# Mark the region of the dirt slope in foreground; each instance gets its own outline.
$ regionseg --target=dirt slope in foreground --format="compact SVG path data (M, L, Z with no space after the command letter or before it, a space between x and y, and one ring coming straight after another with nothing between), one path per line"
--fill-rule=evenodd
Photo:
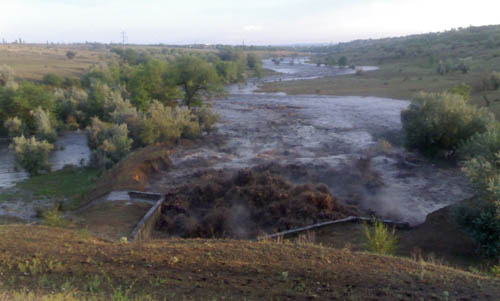
M500 294L500 285L499 281L444 267L418 263L399 258L386 257L310 245L224 240L168 240L139 245L112 243L95 239L73 231L37 226L11 225L0 227L0 284L2 288L1 297L26 288L44 295L64 290L77 298L92 295L102 298L109 298L121 294L141 298L148 296L155 298L164 297L168 299L201 299L227 297L231 299L322 299L420 299L450 299L495 300Z

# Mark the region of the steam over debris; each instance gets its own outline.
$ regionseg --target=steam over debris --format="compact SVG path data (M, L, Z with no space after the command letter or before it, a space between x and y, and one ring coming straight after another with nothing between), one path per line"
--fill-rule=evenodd
M195 176L191 182L176 188L169 192L162 211L162 218L158 225L159 229L175 236L188 237L214 237L253 238L260 234L286 230L327 220L337 219L351 215L358 215L355 208L339 204L336 198L331 195L327 186L323 184L294 185L286 181L282 177L266 171L258 171L250 169L243 169L236 172L224 171L210 171L202 172Z

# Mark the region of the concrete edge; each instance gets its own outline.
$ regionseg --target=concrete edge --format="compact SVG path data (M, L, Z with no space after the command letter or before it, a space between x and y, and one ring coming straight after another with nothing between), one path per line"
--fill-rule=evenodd
M161 209L162 205L165 200L165 197L158 193L151 193L139 192L141 197L146 197L148 195L153 198L159 198L158 200L148 211L137 224L136 226L130 234L127 241L142 241L150 239L152 228L161 214ZM134 194L138 197L138 192L133 191L128 194L132 196Z
M324 227L335 224L339 224L353 222L363 222L372 223L374 219L363 217L348 216L350 217L337 220L329 221L324 222L311 225L290 230L280 232L268 235L265 235L257 237L257 241L279 237L299 233ZM385 224L396 227L398 229L405 229L403 230L411 229L409 223L403 222L396 222L389 220L379 220Z

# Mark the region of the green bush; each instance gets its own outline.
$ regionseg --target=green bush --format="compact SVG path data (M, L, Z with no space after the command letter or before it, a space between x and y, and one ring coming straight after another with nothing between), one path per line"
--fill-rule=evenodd
M494 90L498 90L500 87L500 73L498 72L493 71L491 74L490 79L490 89Z
M62 227L66 226L68 222L62 217L61 212L57 209L59 208L54 208L52 209L44 212L42 216L42 224L47 226L54 227Z
M10 138L12 138L20 136L24 134L24 131L22 121L18 118L16 117L15 117L7 119L4 123L4 126Z
M21 136L13 139L10 149L15 153L15 161L17 165L23 168L31 175L38 175L42 171L50 171L49 157L50 153L53 149L53 145L46 141L38 141L35 137L27 138Z
M417 149L426 155L431 157L451 155L455 151L459 144L479 133L484 133L494 123L494 116L485 109L468 105L466 99L459 94L447 93L425 93L421 92L412 101L408 109L402 111L401 118L405 142L405 146L410 149Z
M491 161L484 157L473 158L465 162L464 165L463 170L469 179L483 199L493 202L498 202L500 199L500 151L497 151L495 159Z
M61 87L63 83L63 79L57 75L55 74L49 73L44 75L42 81L45 85L55 87Z
M484 156L479 153L477 157L469 160L464 163L463 170L476 189L478 195L474 204L466 204L461 206L457 209L456 218L457 221L478 245L484 255L495 257L500 257L500 156L500 152L497 147L497 151L494 158L490 158L488 152Z
M260 77L262 76L263 69L262 67L262 63L261 59L259 55L254 53L251 53L247 54L247 64L248 68L254 71L255 76Z
M6 86L10 83L14 81L14 73L12 69L9 66L5 65L0 65L0 87Z
M40 140L46 140L52 143L57 139L57 131L53 128L50 113L40 107L39 107L32 111L31 112L31 116L32 114L35 127L35 133L36 137Z
M374 218L372 226L367 225L367 222L363 225L365 236L369 250L374 253L383 255L388 254L392 254L397 248L397 238L395 234L395 228L393 228L391 232L386 225L381 221Z
M193 138L200 135L200 126L196 117L188 107L176 107L174 108L166 106L157 101L154 101L144 117L142 132L140 134L141 143L145 145L153 144L159 142L175 141L182 137L187 138Z
M130 152L131 146L133 141L128 136L128 130L126 124L117 125L100 121L96 116L92 120L92 124L89 133L89 145L93 150L91 160L93 166L100 169L109 168L118 162Z
M462 160L469 160L473 158L481 157L485 159L489 162L495 162L496 158L496 154L500 148L500 126L498 123L494 126L490 127L487 131L483 133L479 133L473 136L469 139L461 143L458 148L457 153L458 157Z
M21 120L26 131L31 134L35 132L35 126L33 116L31 112L41 107L42 109L48 111L51 115L55 110L56 104L54 94L50 89L42 85L38 85L28 82L23 82L16 88L0 87L0 131L5 130L3 126L6 120L10 118L16 117Z
M218 121L219 120L219 116L215 113L212 110L209 106L205 105L201 107L194 110L194 114L195 114L197 118L202 131L209 133L212 131L215 125Z
M486 256L500 258L500 213L498 207L490 202L480 200L476 200L477 203L473 205L462 205L455 208L454 216L456 221L464 230L477 244L482 254Z
M462 82L460 85L453 86L452 88L448 89L448 91L449 93L461 95L464 99L468 100L470 98L470 94L472 91L472 87Z
M116 124L126 124L129 130L129 134L135 141L139 141L139 137L141 130L143 119L142 112L138 111L136 107L133 106L129 100L125 99L125 100L120 97L115 97L110 101L108 103L108 110L111 112L110 117L110 121Z
M86 102L88 98L88 94L82 89L75 87L71 87L73 88L62 90L64 89L57 89L54 94L58 104L57 113L57 118L62 121L64 125L68 126L70 128L78 128L85 124L86 120L90 120L85 111L86 107Z

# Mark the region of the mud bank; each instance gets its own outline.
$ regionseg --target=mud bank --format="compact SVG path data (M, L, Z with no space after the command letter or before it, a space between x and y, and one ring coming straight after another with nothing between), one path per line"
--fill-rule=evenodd
M397 145L400 140L400 113L410 102L376 97L338 97L313 95L289 96L282 94L252 93L259 82L268 81L306 78L312 76L339 76L354 72L353 70L327 67L318 67L298 61L292 65L286 61L277 66L269 61L264 61L264 67L285 73L254 81L243 87L234 86L228 87L230 95L227 99L213 100L213 107L221 116L217 132L198 146L181 148L171 155L172 167L169 172L159 174L149 188L153 191L166 191L189 182L200 171L215 169L235 170L259 166L270 169L296 184L311 183L326 183L332 194L347 203L357 205L367 213L374 213L382 217L415 225L423 222L428 213L466 198L470 195L466 181L458 169L443 169L426 162L414 154L407 153ZM378 152L376 145L381 138L397 143L391 148Z

